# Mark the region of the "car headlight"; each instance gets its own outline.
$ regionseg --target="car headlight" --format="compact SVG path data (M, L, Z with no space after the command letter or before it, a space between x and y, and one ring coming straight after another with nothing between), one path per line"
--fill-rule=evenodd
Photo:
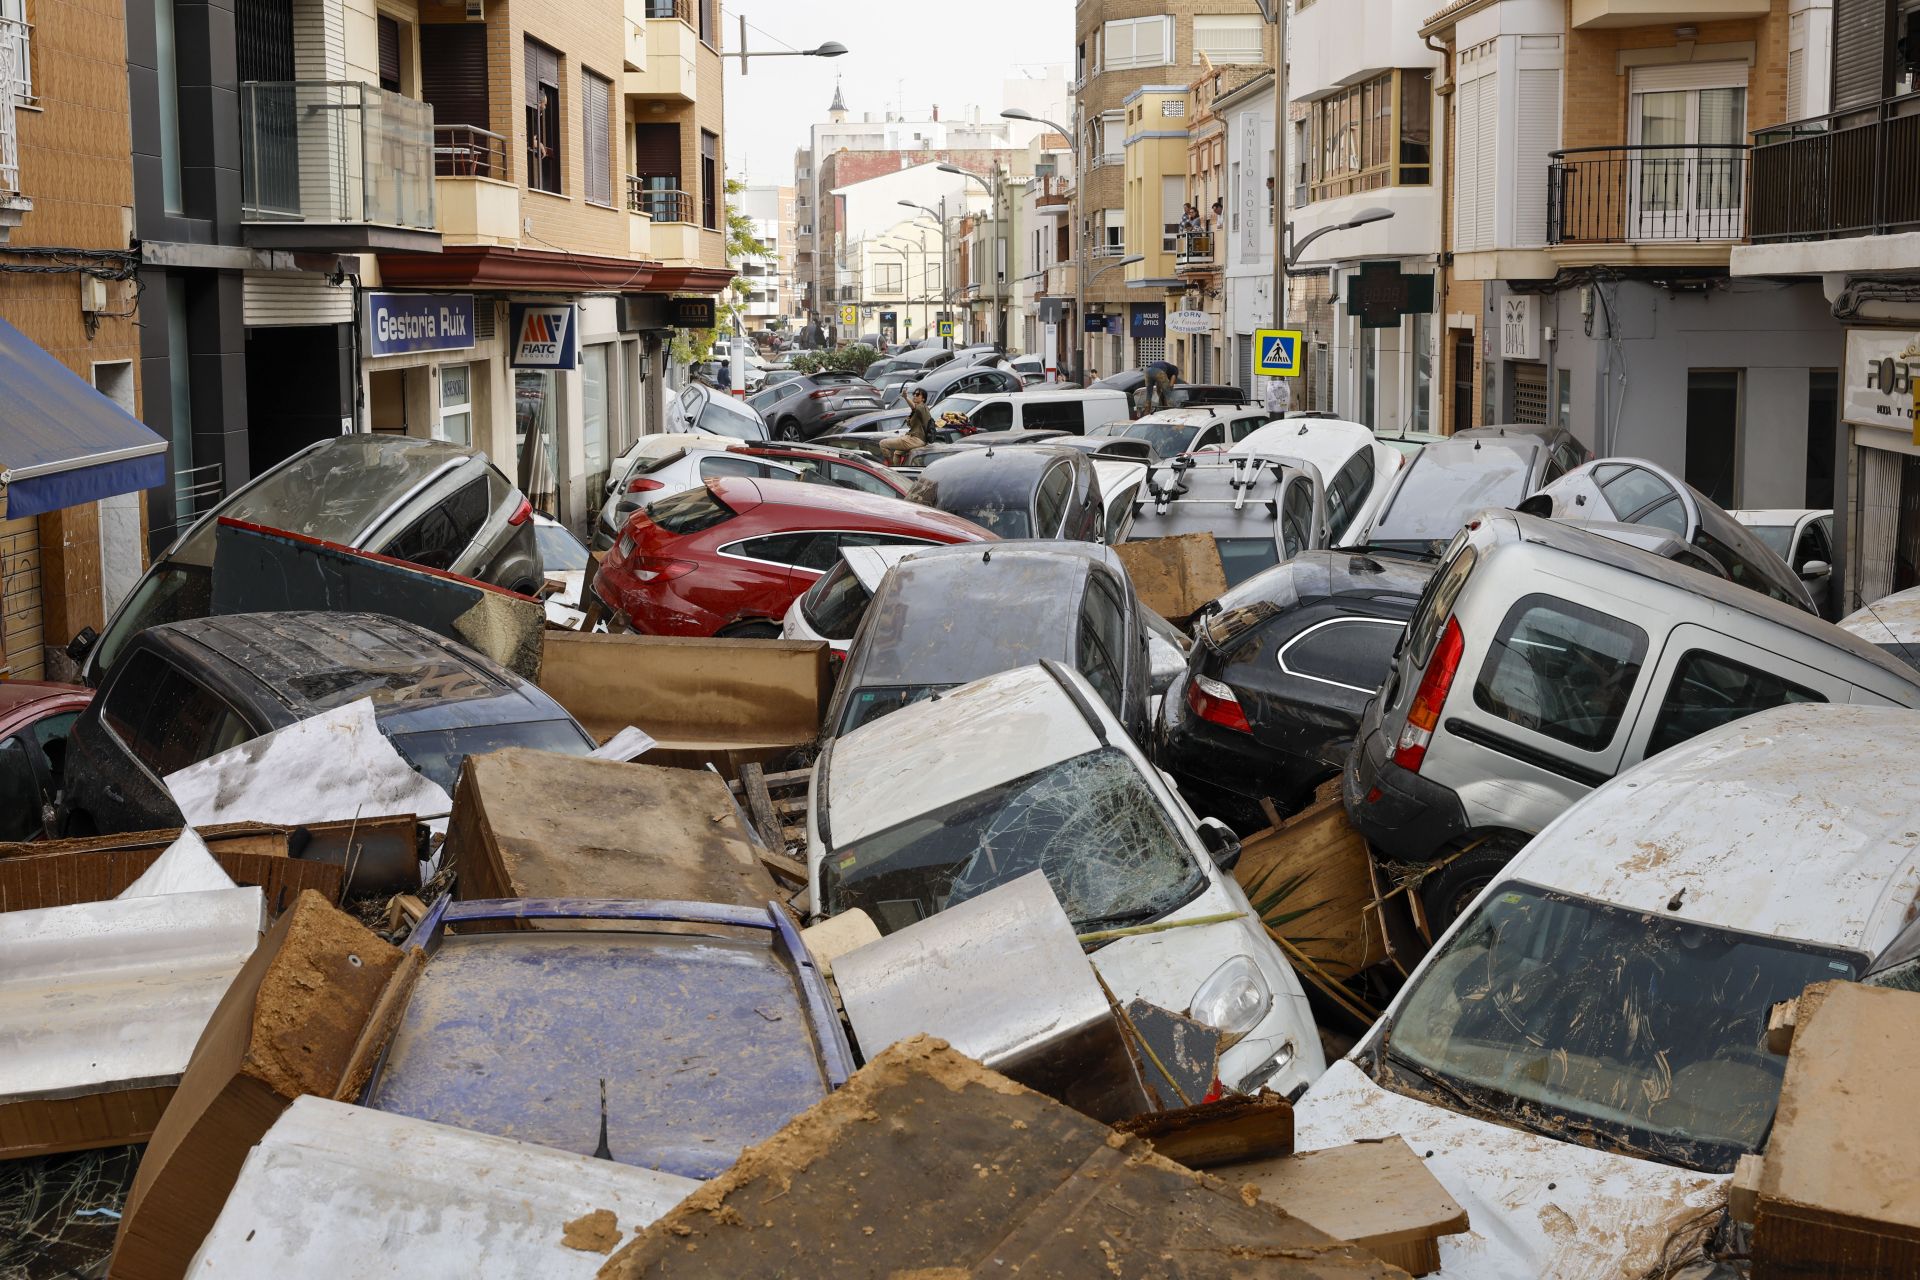
M1244 1077L1233 1085L1235 1092L1245 1095L1252 1095L1267 1085L1291 1064L1297 1054L1293 1040L1288 1039L1270 1058L1258 1065ZM1304 1082L1298 1089L1304 1091Z
M1243 954L1232 957L1216 969L1196 990L1189 1012L1194 1019L1233 1037L1243 1036L1256 1027L1272 1007L1272 993L1252 957Z

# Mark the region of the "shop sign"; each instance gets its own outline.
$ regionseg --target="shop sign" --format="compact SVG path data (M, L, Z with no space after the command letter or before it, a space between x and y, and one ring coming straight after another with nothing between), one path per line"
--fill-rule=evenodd
M1500 354L1503 359L1529 361L1540 360L1541 327L1537 319L1537 296L1528 294L1509 294L1500 299Z
M466 350L475 346L475 306L473 296L374 292L366 294L365 356L374 357L420 352Z
M1434 276L1430 273L1404 273L1398 261L1365 261L1346 279L1346 304L1350 314L1359 319L1363 328L1396 328L1405 315L1431 313L1434 308Z
M1920 395L1920 331L1853 329L1848 331L1842 410L1843 419L1852 424L1920 433L1920 417L1916 413L1916 402Z
M1164 303L1132 304L1130 316L1130 335L1135 338L1155 338L1164 337L1166 328Z
M1176 333L1193 334L1210 333L1213 327L1211 314L1203 310L1177 310L1169 314L1168 321L1169 328Z
M673 328L703 330L714 328L717 322L717 301L710 297L675 297L669 301L670 323Z
M557 305L522 303L510 303L510 316L513 344L510 364L515 368L571 370L577 366L576 309L572 304Z

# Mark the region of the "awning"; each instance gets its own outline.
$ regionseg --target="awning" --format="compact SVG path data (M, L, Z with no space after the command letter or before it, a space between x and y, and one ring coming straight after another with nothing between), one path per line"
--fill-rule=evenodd
M164 484L168 476L167 442L7 323L0 320L0 489L6 518L34 515Z

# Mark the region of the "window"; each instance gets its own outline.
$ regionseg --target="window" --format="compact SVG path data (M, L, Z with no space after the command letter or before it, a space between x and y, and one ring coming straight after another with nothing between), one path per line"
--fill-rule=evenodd
M155 0L154 9L158 121L161 161L163 207L166 214L184 213L178 95L179 82L176 57L177 39L173 0Z
M1103 246L1108 256L1123 256L1125 251L1125 209L1108 209L1103 211L1104 231Z
M827 480L836 486L887 497L900 497L899 492L874 475L855 466L829 462L824 468ZM849 545L847 539L843 537L841 545Z
M377 33L378 80L381 89L396 93L401 91L401 30L398 20L381 13L376 19Z
M598 490L609 468L610 414L610 366L617 371L617 360L610 361L611 343L581 347L579 363L582 407L581 432L582 461L590 490Z
M1104 26L1106 68L1111 70L1166 65L1174 62L1174 20L1172 16L1150 16L1109 21Z
M1698 650L1687 653L1678 664L1643 754L1649 757L1712 729L1774 707L1799 703L1828 701L1822 694L1716 654Z
M440 366L440 412L435 434L437 438L463 445L472 445L471 365L465 364L449 364Z
M1512 607L1495 638L1474 690L1477 705L1488 713L1586 751L1601 751L1612 740L1635 685L1648 642L1643 630L1578 604L1537 594L1524 597Z
M698 34L701 41L709 45L717 48L718 34L716 7L718 0L697 0L698 10Z
M810 555L815 541L825 541L831 548L832 536L807 532L792 532L745 540L722 549L732 555L779 565L797 565ZM823 569L831 566L822 564Z
M611 99L611 81L587 70L582 76L583 102L583 144L586 169L585 197L588 202L610 207L613 202Z
M44 798L32 754L23 740L16 736L0 741L0 841L23 841L35 838L42 834L42 811Z
M994 401L979 406L970 416L970 420L976 431L993 431L1010 429L1012 425L1013 407L1005 401Z
M527 36L525 40L527 180L528 188L556 194L562 193L561 118L559 93L560 55L553 49Z
M1313 104L1311 134L1318 140L1310 198L1316 202L1396 185L1427 185L1432 175L1431 71L1390 71Z
M719 215L720 204L718 162L718 136L703 129L700 135L700 148L702 225L709 230L718 230L720 226Z
M901 263L881 262L875 264L875 292L887 294L897 294L903 291L903 267Z
M1161 211L1163 232L1162 237L1162 252L1174 253L1179 249L1178 236L1186 202L1186 181L1184 177L1174 176L1162 176Z
M1368 619L1352 619L1323 623L1297 636L1278 652L1279 667L1290 674L1371 694L1385 681L1404 629L1403 623Z
M1116 591L1103 575L1091 574L1082 600L1078 668L1109 708L1118 714L1122 705L1125 644L1124 616Z
M1330 536L1335 539L1345 532L1354 519L1372 487L1375 471L1371 447L1362 447L1337 473L1326 489Z
M254 732L221 699L153 652L141 651L115 681L102 717L142 765L159 778L253 738Z
M1313 497L1311 484L1306 479L1295 479L1288 486L1282 505L1281 526L1283 558L1290 559L1312 546L1312 519Z
M387 543L381 553L436 570L449 570L479 533L492 509L487 492L486 481L483 477L470 482L436 505Z
M1066 510L1072 482L1071 471L1065 463L1051 467L1044 475L1037 491L1035 501L1037 520L1036 535L1047 538L1058 536Z
M1192 34L1193 44L1192 63L1200 65L1203 54L1214 66L1233 65L1263 65L1268 61L1264 45L1265 22L1258 14L1220 16L1198 15L1193 18Z
M1084 414L1082 402L1075 400L1028 400L1023 409L1023 426L1029 429L1050 429L1063 430L1073 434L1083 434Z

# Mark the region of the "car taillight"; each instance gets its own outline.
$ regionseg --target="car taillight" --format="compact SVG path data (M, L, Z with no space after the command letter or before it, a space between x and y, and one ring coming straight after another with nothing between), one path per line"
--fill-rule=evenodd
M1232 689L1224 684L1205 676L1195 675L1190 680L1186 694L1187 704L1195 714L1205 721L1239 732L1251 734L1251 727Z
M518 505L508 518L509 525L518 526L526 523L532 514L533 508L530 500L523 496Z
M640 493L660 490L665 487L664 482L645 477L634 477L628 481L626 488L627 493Z
M627 565L628 571L641 581L646 582L669 581L686 575L698 567L696 563L660 557L642 555L632 557Z
M838 394L838 389L820 389L809 393L809 398L815 400L821 400L826 399Z
M1456 618L1451 617L1433 653L1407 713L1407 720L1396 742L1392 758L1394 764L1413 772L1419 771L1463 655L1464 637Z
M618 541L617 548L617 554L623 560L633 555L636 543L630 531L622 534Z

